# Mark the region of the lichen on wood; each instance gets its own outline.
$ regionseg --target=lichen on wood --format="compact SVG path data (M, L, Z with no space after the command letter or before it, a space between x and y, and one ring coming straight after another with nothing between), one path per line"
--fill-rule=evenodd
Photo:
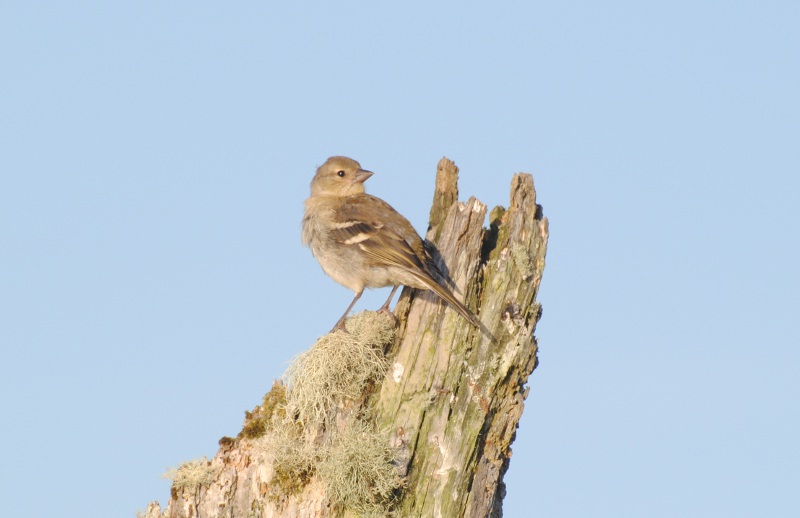
M502 516L503 481L527 391L526 381L537 364L537 346L534 331L542 310L536 299L544 266L549 227L536 200L532 176L519 173L512 178L509 208L495 207L484 229L487 207L475 198L458 203L458 169L447 158L439 161L428 239L441 270L452 280L454 292L477 314L483 326L478 330L430 292L405 288L395 309L398 325L393 335L368 350L383 356L364 360L380 364L379 375L359 374L357 386L343 392L331 389L305 410L292 402L291 383L299 371L290 374L288 387L281 386L252 412L248 412L244 430L235 438L222 438L219 451L208 467L215 479L205 479L192 491L174 492L166 511L152 503L144 514L147 518L230 517L309 517L375 515L454 517ZM281 437L299 451L296 465L275 444ZM347 321L357 330L363 314ZM332 377L347 376L346 366ZM343 439L347 448L332 450ZM357 486L352 494L345 491L346 486Z

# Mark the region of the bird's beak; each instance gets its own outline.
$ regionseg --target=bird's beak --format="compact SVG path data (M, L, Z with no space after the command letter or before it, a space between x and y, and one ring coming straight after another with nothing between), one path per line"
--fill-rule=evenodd
M354 182L359 183L363 183L369 178L373 175L373 172L361 169L360 169L355 172Z

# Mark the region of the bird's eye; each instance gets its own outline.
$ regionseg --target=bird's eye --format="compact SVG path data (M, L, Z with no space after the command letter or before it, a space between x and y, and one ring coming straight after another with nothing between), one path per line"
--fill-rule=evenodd
M344 177L345 175L345 171L343 170L339 170L337 173L338 176L340 177Z

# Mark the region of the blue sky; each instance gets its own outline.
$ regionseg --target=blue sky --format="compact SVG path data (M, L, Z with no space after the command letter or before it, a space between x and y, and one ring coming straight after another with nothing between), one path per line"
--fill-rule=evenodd
M5 457L0 482L6 516L131 517L155 498L166 504L170 484L159 477L167 467L216 451L218 438L239 432L245 410L254 407L289 361L331 327L353 295L326 277L298 238L303 203L314 169L332 154L348 154L376 173L366 185L425 231L437 160L445 155L460 165L462 199L474 195L491 206L506 203L512 173L531 172L552 233L541 292L540 365L535 372L507 478L506 516L788 516L796 514L800 463L800 394L797 313L800 168L800 6L790 1L424 3L301 3L271 6L264 2L11 2L0 5L0 348L0 406ZM357 309L378 308L386 292L365 294Z

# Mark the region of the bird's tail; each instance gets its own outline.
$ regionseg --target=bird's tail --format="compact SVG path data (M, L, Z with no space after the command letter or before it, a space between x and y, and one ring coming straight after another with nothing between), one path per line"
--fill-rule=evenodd
M454 296L454 294L446 287L439 283L431 277L427 276L417 275L416 277L423 283L436 293L440 297L450 304L453 308L473 325L478 328L481 328L481 324L476 315Z

